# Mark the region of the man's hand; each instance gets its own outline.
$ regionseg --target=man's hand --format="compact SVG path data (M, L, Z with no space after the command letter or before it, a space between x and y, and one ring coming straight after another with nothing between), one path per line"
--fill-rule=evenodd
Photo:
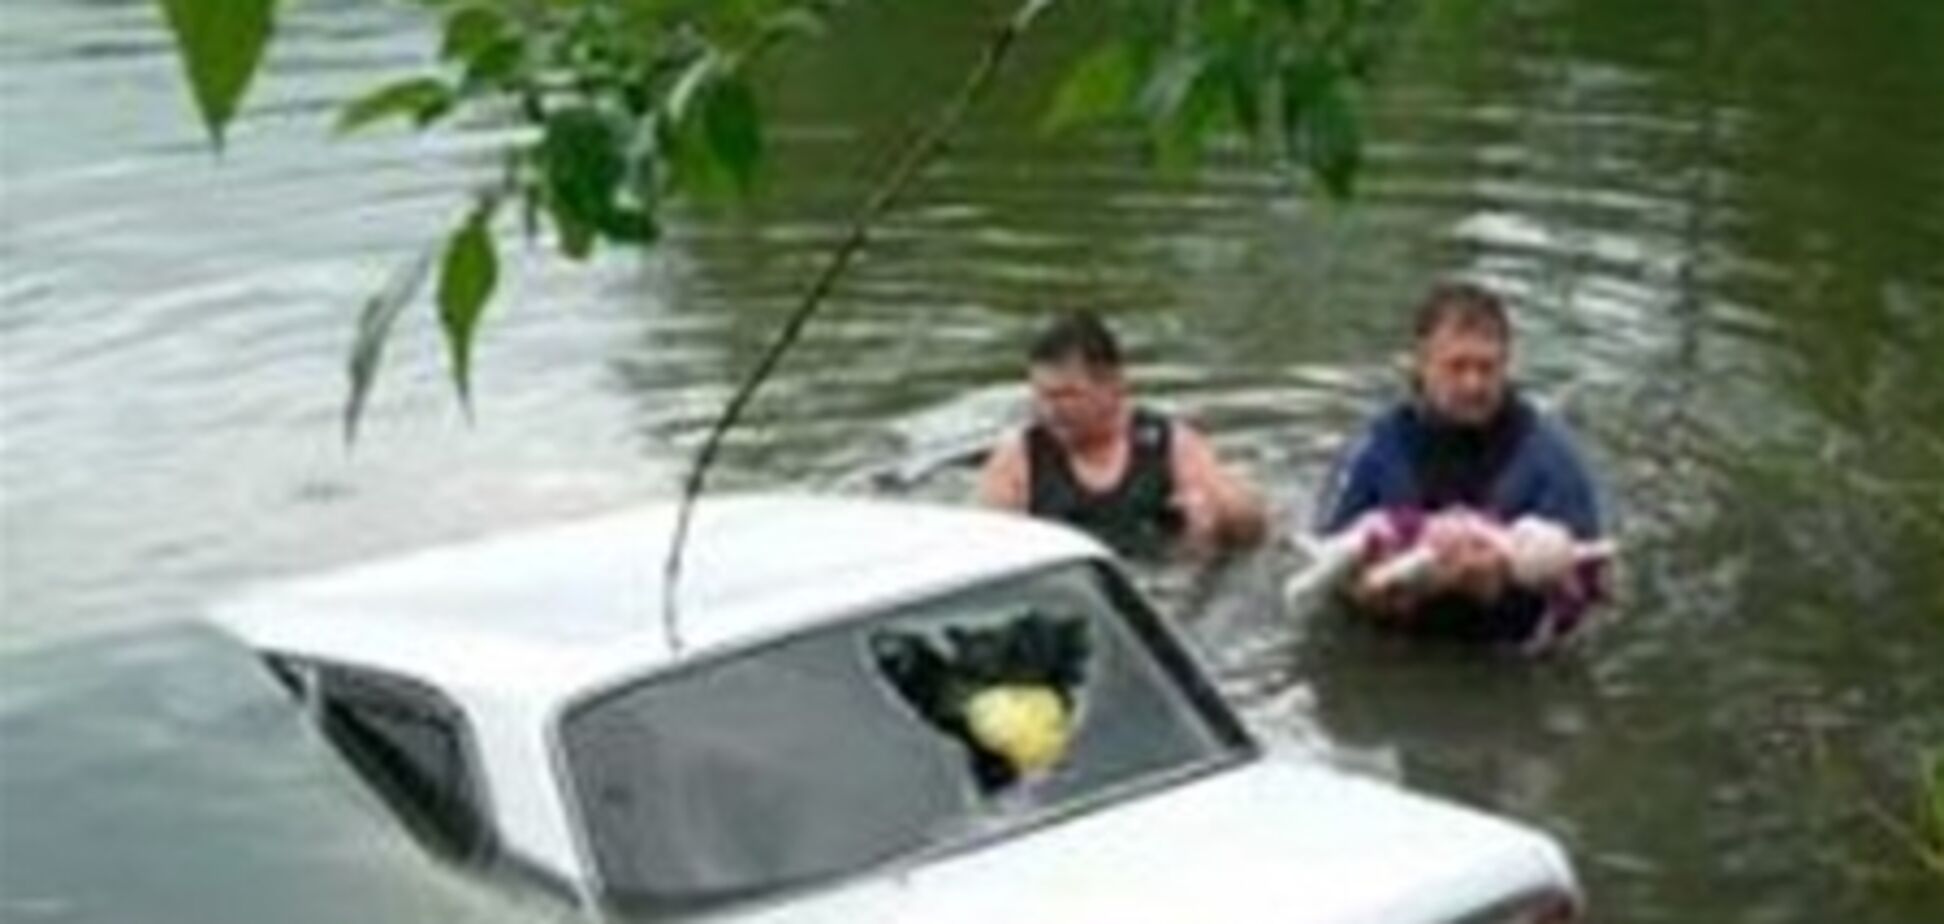
M1181 538L1193 548L1212 548L1220 544L1222 538L1223 514L1219 505L1206 491L1193 486L1178 487L1172 502L1175 510L1182 516Z
M1184 518L1185 534L1191 543L1205 547L1220 545L1251 545L1261 541L1267 532L1267 516L1264 504L1254 491L1220 464L1207 440L1189 425L1177 422L1174 426L1171 463L1176 486L1172 502Z
M1028 463L1023 430L1006 435L993 449L981 469L976 491L978 500L983 506L1024 512L1029 504Z
M1407 617L1422 601L1424 595L1420 586L1406 582L1380 586L1373 578L1374 568L1366 567L1352 583L1349 594L1351 602L1359 611L1387 619L1401 619Z

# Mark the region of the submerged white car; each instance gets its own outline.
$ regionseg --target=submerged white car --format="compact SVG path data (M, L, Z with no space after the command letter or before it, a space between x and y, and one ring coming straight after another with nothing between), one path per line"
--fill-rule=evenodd
M1150 921L1423 924L1573 921L1581 901L1563 850L1537 831L1292 756L1265 755L1168 625L1135 592L1102 546L1068 529L1006 515L901 502L739 496L700 504L680 593L680 652L662 625L661 559L674 513L668 505L437 550L260 590L218 609L214 621L257 651L333 742L424 843L448 855L512 864L598 912L778 922L1116 924Z

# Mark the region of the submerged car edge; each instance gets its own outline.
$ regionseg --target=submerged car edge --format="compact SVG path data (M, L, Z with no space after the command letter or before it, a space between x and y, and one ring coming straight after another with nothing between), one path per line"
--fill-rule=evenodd
M1570 920L1580 900L1569 862L1551 838L1517 824L1258 748L1181 642L1127 584L1109 553L1079 533L1015 516L902 502L772 496L707 499L699 507L679 601L685 650L674 652L660 622L660 568L674 508L669 504L442 548L250 591L216 609L211 620L259 653L420 839L452 857L492 854L593 904L761 921L1057 921L1267 920L1322 923ZM996 791L967 772L968 743L943 734L896 694L868 653L886 632L954 642L1015 627L1022 612L1055 612L1091 633L1072 755L1049 777Z

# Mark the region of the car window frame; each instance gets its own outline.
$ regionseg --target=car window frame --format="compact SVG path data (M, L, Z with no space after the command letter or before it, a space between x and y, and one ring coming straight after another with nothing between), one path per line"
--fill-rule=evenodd
M817 619L619 677L578 692L560 704L546 725L552 780L566 817L588 897L625 914L646 913L680 919L772 907L809 895L840 889L888 873L921 867L1030 834L1254 761L1262 755L1262 746L1214 683L1210 671L1191 646L1111 560L1097 556L1074 556L1001 571L893 596L845 615ZM769 887L734 896L685 901L630 899L610 891L596 857L587 818L563 739L566 726L580 713L650 683L675 682L689 675L825 633L850 631L936 600L970 594L1072 568L1085 568L1095 575L1110 604L1193 712L1204 720L1216 750L1210 757L1174 771L1149 774L1136 780L1111 786L997 830L978 832L863 866L846 873Z
M460 866L485 868L505 858L491 782L485 771L479 740L470 715L456 699L426 680L368 665L296 654L271 652L263 655L264 664L281 687L288 691L302 708L307 722L349 768L356 782L372 794L415 844L437 857ZM449 722L456 748L464 804L477 821L475 835L471 844L455 845L443 837L442 822L432 819L435 809L410 803L394 784L374 778L383 774L341 743L325 726L324 675L334 672L370 686L376 686L414 712L425 714L434 721Z

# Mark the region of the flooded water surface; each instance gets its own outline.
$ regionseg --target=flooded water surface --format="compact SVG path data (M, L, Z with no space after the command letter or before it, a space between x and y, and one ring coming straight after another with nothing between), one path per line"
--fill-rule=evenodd
M1272 549L1210 574L1151 574L1168 612L1191 628L1256 726L1359 768L1539 825L1570 847L1600 922L1928 922L1944 916L1944 891L1884 820L1909 815L1919 753L1944 745L1944 50L1944 5L1924 0L1768 3L1509 0L1414 16L1369 114L1370 160L1356 203L1331 207L1247 151L1223 149L1190 172L1158 173L1113 133L1048 140L1033 130L1061 53L1087 41L1085 15L1060 11L1029 39L1002 89L889 225L731 442L717 484L963 497L971 476L956 454L1017 420L1022 344L1045 309L1088 305L1114 312L1145 400L1192 417L1297 523L1347 435L1401 386L1399 362L1410 304L1434 277L1457 273L1487 281L1514 299L1523 383L1579 431L1626 549L1614 619L1572 655L1535 664L1391 645L1327 620L1292 625L1270 594L1290 555ZM322 0L293 5L257 94L220 159L202 143L154 4L140 0L8 0L0 24L0 921L537 921L563 916L560 907L458 874L422 854L328 752L242 652L193 620L238 585L670 495L705 426L843 227L874 166L970 63L990 11L979 4L858 4L767 93L775 152L756 203L683 212L660 249L571 268L508 233L505 284L477 356L475 422L450 397L430 311L402 323L354 453L338 432L345 349L359 302L457 216L495 149L491 133L330 139L331 104L360 87L423 65L430 29L402 2Z

